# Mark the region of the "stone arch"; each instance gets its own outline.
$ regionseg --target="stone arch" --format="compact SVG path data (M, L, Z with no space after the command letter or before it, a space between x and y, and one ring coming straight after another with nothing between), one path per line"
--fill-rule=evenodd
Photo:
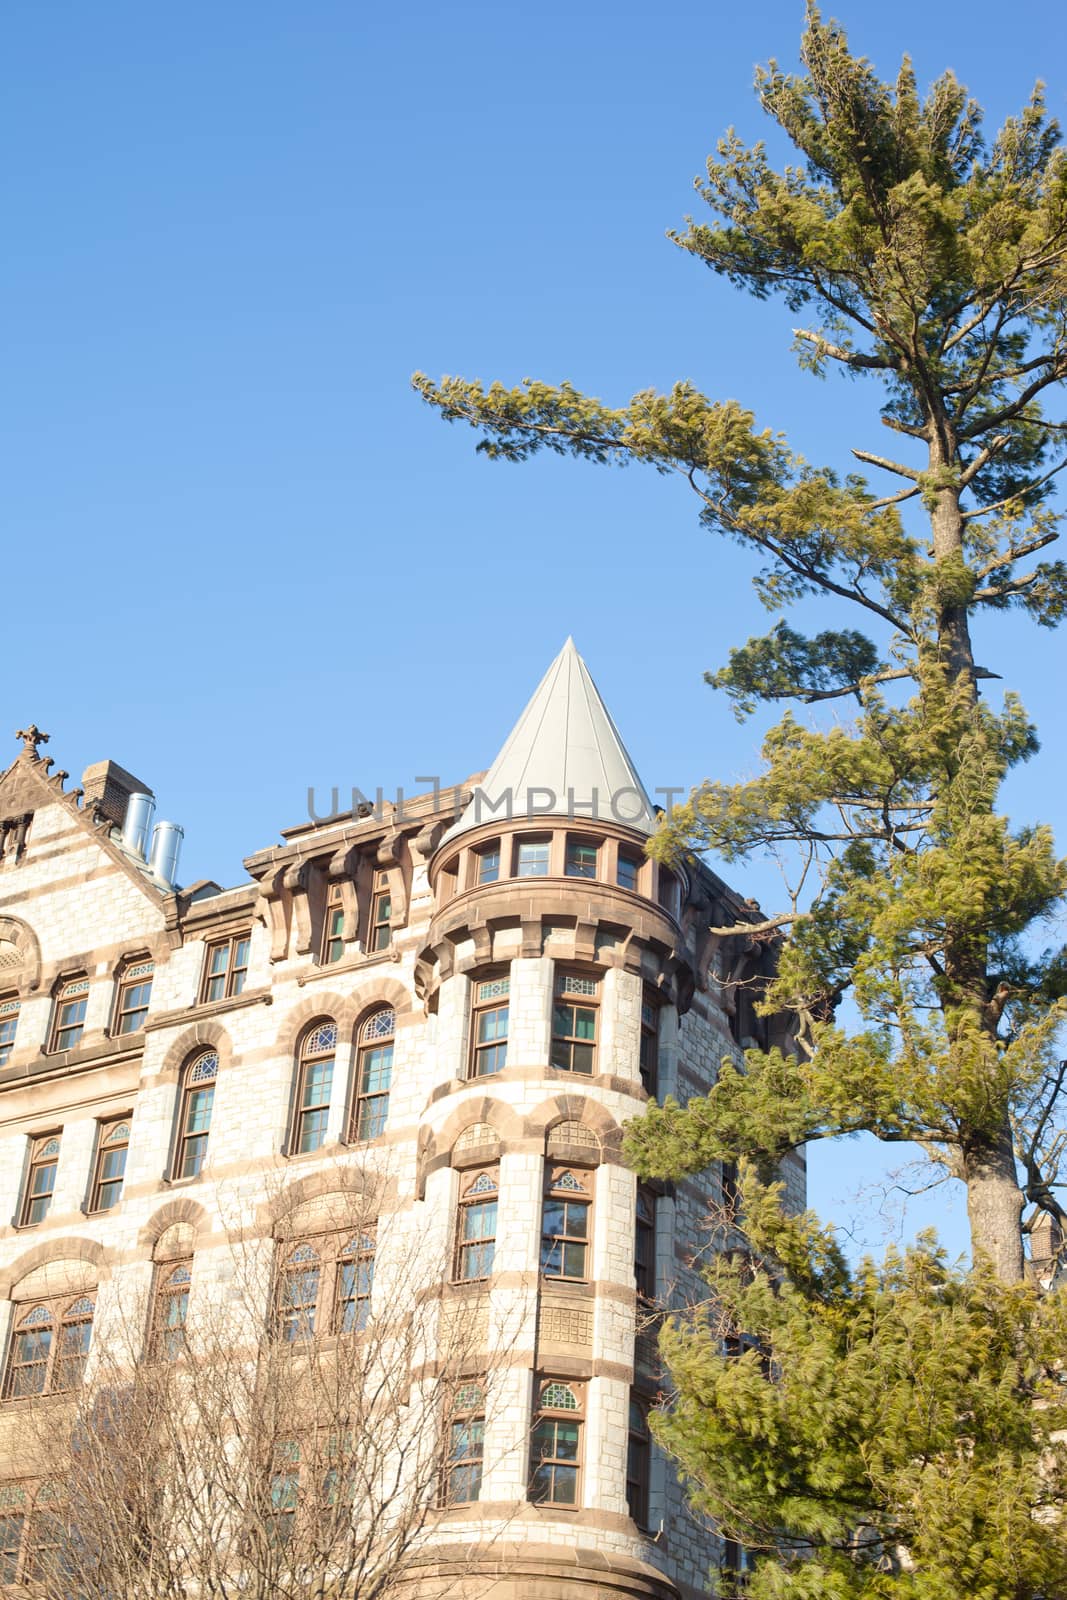
M314 1172L288 1184L261 1204L258 1209L256 1224L259 1233L277 1239L294 1236L301 1230L301 1216L320 1211L324 1216L329 1212L331 1199L335 1200L337 1212L342 1213L356 1201L362 1211L380 1210L396 1182L382 1184L375 1173L368 1173L357 1167L339 1170L335 1165L330 1170Z
M525 1123L525 1135L547 1142L552 1129L562 1122L579 1122L598 1136L602 1152L617 1154L622 1142L622 1129L610 1112L595 1099L578 1094L562 1094L542 1102L527 1115Z
M214 1049L218 1055L220 1073L231 1067L233 1054L231 1041L227 1032L219 1023L205 1019L184 1030L172 1043L168 1049L159 1070L158 1077L164 1080L176 1081L182 1069L190 1057L199 1050Z
M451 1113L436 1134L431 1134L428 1151L430 1157L440 1152L452 1152L461 1134L470 1126L481 1123L487 1124L495 1130L501 1142L519 1140L523 1134L523 1119L504 1101L487 1095L477 1099L470 1099Z
M359 1011L352 997L343 997L330 990L304 999L289 1012L279 1030L276 1040L276 1049L279 1054L295 1059L302 1035L312 1022L330 1020L338 1025L338 1043L351 1041Z
M88 1265L95 1269L94 1280L98 1282L110 1275L105 1268L106 1254L103 1246L93 1240L78 1238L65 1238L42 1243L33 1247L17 1258L0 1274L0 1299L15 1299L19 1289L30 1277L41 1269L64 1263L76 1263L80 1266Z
M141 1250L151 1254L164 1233L177 1225L189 1225L199 1235L207 1221L207 1213L201 1205L192 1199L182 1197L168 1202L155 1211L139 1231L138 1242Z
M13 945L18 956L18 964L11 964L7 969L16 987L32 992L37 990L41 981L41 959L39 942L33 929L20 918L3 915L0 919L0 945ZM5 971L0 967L0 983L5 982Z
M371 1011L386 1007L393 1009L398 1018L414 1011L414 998L409 989L398 979L384 975L375 975L367 984L365 989L355 992L348 1001L354 1008L354 1022L356 1031Z

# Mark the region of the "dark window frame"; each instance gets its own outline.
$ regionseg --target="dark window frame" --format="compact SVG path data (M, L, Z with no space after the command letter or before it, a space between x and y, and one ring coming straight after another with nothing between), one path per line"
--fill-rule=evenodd
M61 1150L62 1129L54 1129L45 1133L31 1137L22 1200L19 1213L19 1225L22 1229L37 1226L47 1217L54 1195L56 1178ZM51 1169L51 1186L46 1190L35 1190L35 1174ZM43 1200L44 1204L39 1216L32 1214L37 1204ZM48 1148L55 1142L55 1150Z
M140 956L124 963L118 974L111 1032L112 1036L119 1037L141 1031L149 1008L155 971L155 960L147 956Z
M539 1373L535 1379L535 1404L530 1436L530 1456L527 1497L532 1503L562 1509L580 1510L582 1506L584 1427L586 1405L584 1384ZM561 1430L569 1425L575 1429L573 1455L560 1448L563 1437ZM549 1493L538 1495L534 1489L539 1474L548 1471ZM575 1405L554 1404L559 1390L568 1391ZM573 1494L560 1496L556 1492L560 1483L572 1484Z
M251 930L246 928L231 935L206 942L200 1000L204 1004L235 998L243 992L246 985L250 960ZM219 953L225 953L224 962L217 963L216 958Z
M172 1179L192 1181L200 1177L207 1159L220 1063L216 1049L209 1048L198 1052L187 1061L182 1071L178 1104L178 1116ZM209 1086L210 1092L205 1126L192 1126L193 1110ZM209 1071L208 1065L212 1060L215 1068Z
M381 1136L387 1126L396 1038L396 1014L393 1006L383 1003L364 1016L357 1033L350 1115L348 1119L347 1143L367 1143ZM388 1050L388 1061L379 1058ZM384 1032L387 1018L389 1032Z
M304 1029L298 1048L292 1113L288 1147L289 1155L309 1154L321 1149L326 1141L334 1080L338 1039L338 1025L332 1018L323 1016Z
M601 1000L601 984L599 976L569 968L557 968L554 978L550 1051L550 1064L555 1069L590 1078L596 1075L599 1037L599 1019ZM592 1032L590 1036L581 1032L578 1012L592 1013ZM573 1063L586 1060L588 1050L588 1066ZM568 1011L572 1013L569 1023L563 1014ZM557 1058L566 1055L566 1062Z
M567 1165L547 1167L545 1174L542 1205L539 1268L541 1276L552 1281L589 1282L593 1233L595 1172L588 1169ZM549 1206L561 1210L561 1228L546 1231ZM581 1227L574 1225L581 1216ZM579 1263L581 1271L572 1270Z
M131 1133L132 1114L125 1114L98 1121L92 1180L90 1188L88 1210L89 1214L105 1213L113 1209L121 1199ZM116 1176L105 1171L108 1158L120 1152L122 1156L121 1169ZM110 1191L117 1183L117 1192L105 1205L101 1203L105 1190ZM125 1139L117 1137L125 1130Z

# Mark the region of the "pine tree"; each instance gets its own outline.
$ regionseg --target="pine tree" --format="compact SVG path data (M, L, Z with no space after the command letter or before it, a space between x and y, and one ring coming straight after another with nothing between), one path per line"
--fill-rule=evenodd
M470 422L488 456L519 462L543 448L609 465L634 460L684 475L699 498L702 523L758 555L757 592L772 615L816 595L849 603L862 626L804 636L781 619L708 677L745 717L761 704L845 702L852 719L818 724L789 708L763 740L761 773L744 784L704 783L668 820L652 846L664 859L707 848L734 862L764 848L797 850L818 890L763 925L781 943L778 970L763 1005L794 1018L796 1053L747 1051L743 1068L728 1060L706 1098L654 1108L629 1130L630 1159L645 1174L697 1173L715 1160L741 1160L748 1252L711 1267L712 1301L664 1336L680 1402L659 1426L688 1473L697 1499L749 1544L779 1548L751 1580L753 1596L1047 1597L1067 1592L1067 1558L1057 1509L1065 1487L1057 1363L1067 1358L1061 1299L1027 1283L1025 1238L1039 1221L1067 1230L1060 1199L1065 1070L1056 1057L1067 989L1067 953L1041 949L1040 928L1062 901L1067 875L1047 826L1014 827L996 808L1005 774L1037 750L1035 731L1014 693L991 696L972 649L972 622L986 612L1020 609L1041 627L1057 625L1067 601L1067 567L1040 554L1058 538L1053 479L1063 465L1067 422L1045 410L1067 375L1067 160L1040 91L987 142L979 108L948 72L921 98L908 60L891 86L849 50L844 32L809 6L799 76L771 64L756 77L760 104L797 148L799 163L776 171L763 147L726 135L698 188L713 220L690 221L674 242L758 300L780 295L804 324L794 331L804 365L878 381L891 455L853 445L854 457L896 481L879 494L864 478L810 465L734 401L713 401L685 383L613 409L570 386L414 382L447 419ZM853 1272L814 1218L788 1219L773 1181L776 1161L805 1142L857 1131L919 1144L933 1165L965 1184L973 1252L970 1272L950 1271L932 1241ZM757 1341L740 1358L729 1327ZM834 1020L847 996L856 1024Z

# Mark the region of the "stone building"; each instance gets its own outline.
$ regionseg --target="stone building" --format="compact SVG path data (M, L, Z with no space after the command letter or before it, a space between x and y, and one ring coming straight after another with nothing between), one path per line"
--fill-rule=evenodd
M709 1087L721 1057L768 1035L751 997L773 954L761 939L708 932L758 915L708 869L667 871L643 853L654 811L584 664L568 640L485 777L451 790L299 824L246 860L247 882L175 886L176 830L161 823L149 855L150 790L113 761L91 767L75 791L41 754L35 727L0 782L0 1585L26 1573L33 1528L11 1420L48 1393L87 1381L116 1308L141 1307L146 1355L173 1355L212 1297L226 1294L233 1203L273 1264L257 1315L268 1338L304 1338L338 1315L358 1335L403 1282L385 1258L430 1242L433 1278L456 1312L479 1306L493 1403L476 1426L457 1429L430 1554L441 1572L462 1546L454 1593L474 1593L481 1545L499 1600L696 1596L723 1555L712 1533L689 1518L667 1464L647 1439L646 1416L660 1385L648 1320L654 1299L685 1291L708 1202L721 1182L638 1185L620 1157L621 1126L654 1095L684 1099ZM323 1200L358 1180L397 1224L374 1269L375 1234L365 1232L358 1271L331 1257ZM315 1264L294 1280L289 1262L295 1239ZM483 1405L473 1353L467 1410ZM804 1199L801 1162L787 1170L794 1199Z

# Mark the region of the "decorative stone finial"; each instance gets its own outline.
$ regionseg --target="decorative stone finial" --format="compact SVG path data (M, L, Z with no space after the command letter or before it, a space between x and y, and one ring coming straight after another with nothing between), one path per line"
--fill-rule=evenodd
M18 730L15 736L23 741L23 752L35 758L39 758L38 746L49 742L49 735L40 731L32 722L26 730Z

